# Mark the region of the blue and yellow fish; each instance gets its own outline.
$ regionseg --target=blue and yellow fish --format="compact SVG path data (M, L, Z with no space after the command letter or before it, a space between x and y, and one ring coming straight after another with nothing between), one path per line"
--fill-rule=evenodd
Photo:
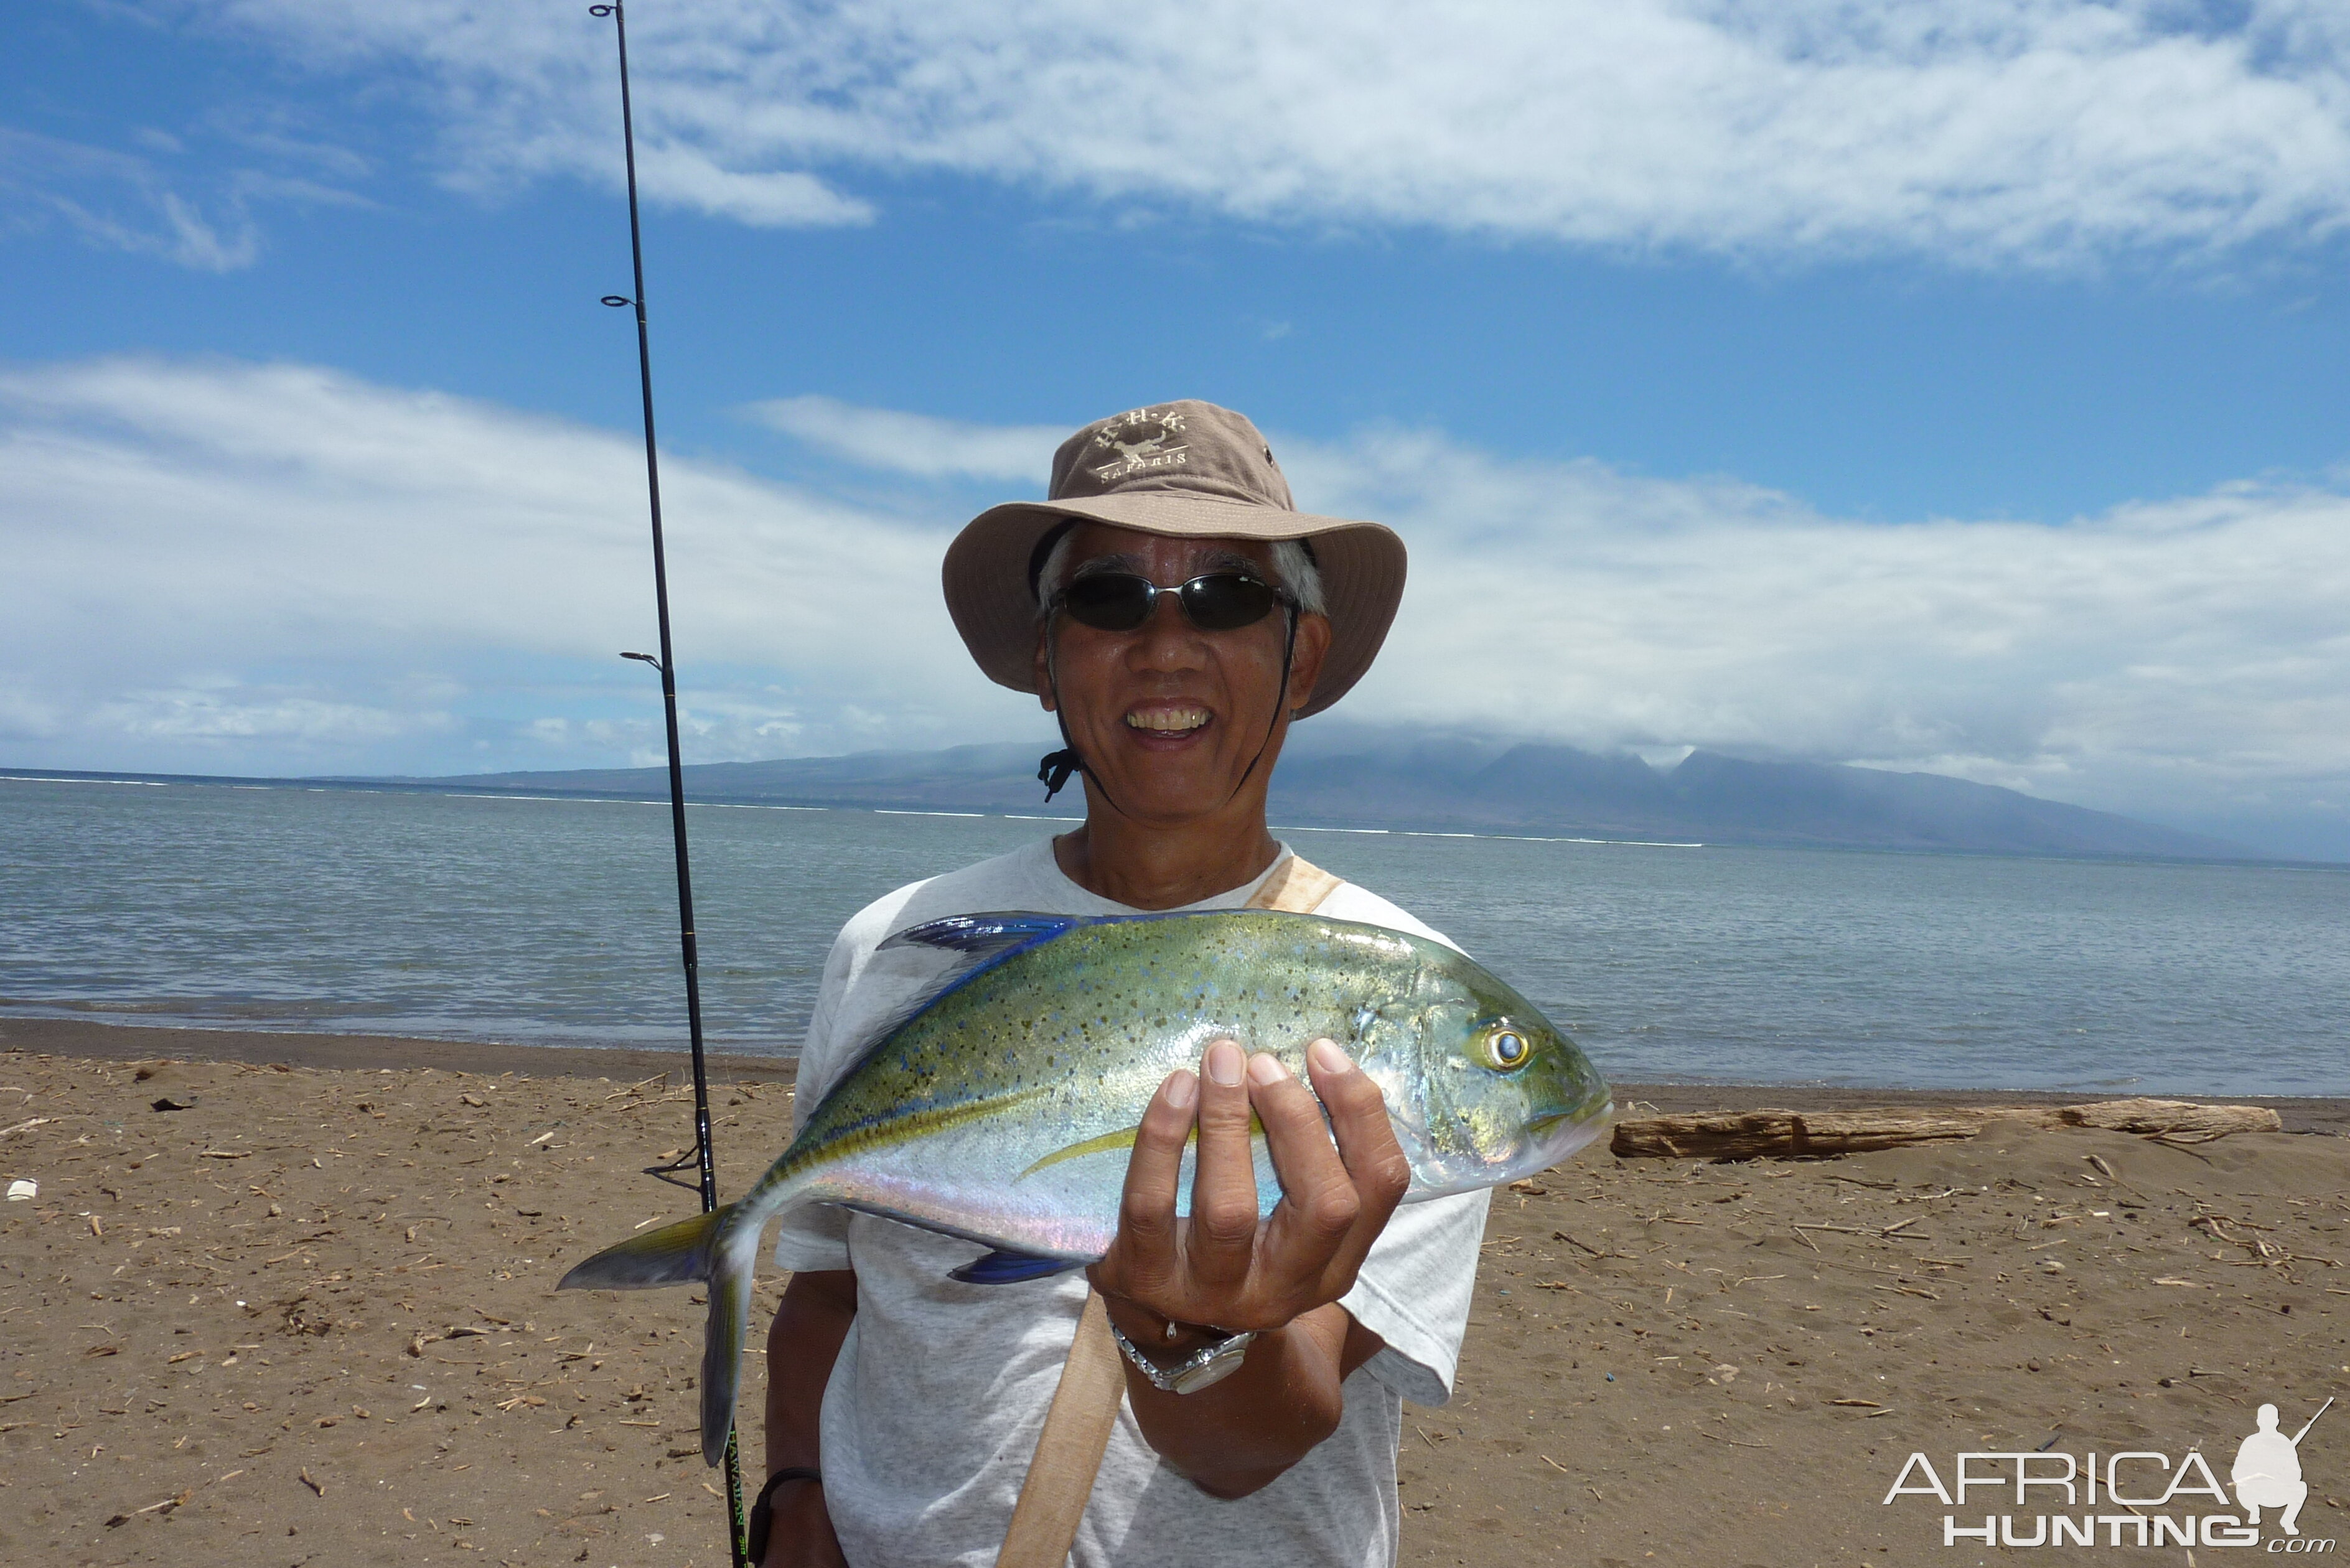
M701 1386L704 1459L718 1464L733 1421L754 1272L767 1220L799 1204L839 1204L993 1248L955 1277L983 1283L1031 1279L1098 1260L1114 1237L1128 1153L1143 1110L1170 1071L1197 1065L1208 1042L1222 1036L1277 1056L1303 1081L1305 1048L1319 1037L1336 1041L1380 1087L1412 1177L1406 1202L1505 1183L1554 1165L1600 1135L1613 1111L1608 1088L1585 1055L1517 992L1455 950L1395 930L1312 915L1240 911L1095 918L1002 912L941 919L891 936L880 950L931 949L950 960L944 974L874 1038L806 1119L799 1136L741 1199L606 1249L569 1271L560 1288L637 1288L707 1282L709 1311ZM1280 1187L1258 1137L1258 1194L1269 1215Z

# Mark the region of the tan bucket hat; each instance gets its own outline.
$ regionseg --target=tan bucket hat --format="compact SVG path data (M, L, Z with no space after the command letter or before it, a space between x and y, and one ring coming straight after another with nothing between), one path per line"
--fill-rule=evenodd
M946 602L958 630L982 670L1000 685L1033 693L1036 602L1034 585L1050 537L1071 521L1088 520L1163 535L1309 541L1322 581L1334 639L1315 690L1300 718L1333 705L1368 670L1392 622L1406 579L1407 552L1399 535L1381 524L1299 513L1267 442L1246 417L1208 402L1185 400L1138 409L1088 425L1066 441L1055 454L1047 501L997 504L968 523L947 550L942 573Z

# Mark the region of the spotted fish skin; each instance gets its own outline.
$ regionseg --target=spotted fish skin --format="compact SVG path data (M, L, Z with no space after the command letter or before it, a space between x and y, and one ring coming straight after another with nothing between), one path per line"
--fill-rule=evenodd
M1303 1080L1306 1044L1332 1038L1379 1085L1413 1177L1405 1202L1500 1184L1553 1165L1601 1134L1612 1111L1607 1086L1583 1054L1516 992L1454 949L1402 932L1312 915L1234 911L1093 919L1021 914L962 916L898 933L876 951L931 947L961 957L950 979L872 1044L809 1113L793 1144L735 1204L599 1252L565 1276L563 1286L638 1286L709 1281L712 1317L703 1376L705 1458L723 1453L738 1371L743 1321L761 1234L775 1213L807 1203L841 1204L1011 1251L1076 1265L1100 1257L1112 1240L1133 1128L1168 1074L1197 1065L1208 1042L1223 1035L1275 1056ZM1260 1205L1268 1214L1281 1195L1260 1137L1257 1147Z

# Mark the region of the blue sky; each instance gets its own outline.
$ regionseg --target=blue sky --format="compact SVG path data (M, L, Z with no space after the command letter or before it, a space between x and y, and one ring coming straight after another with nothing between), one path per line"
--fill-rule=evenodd
M1693 744L1955 773L2312 854L2350 857L2349 404L2350 21L2323 5L1776 4L1201 5L1180 30L1084 5L644 4L631 15L649 198L647 261L672 507L691 753L706 761L1044 733L1033 708L963 670L934 591L937 550L978 505L1037 490L1056 433L1137 402L1198 395L1245 410L1274 436L1305 506L1394 521L1415 545L1415 595L1352 718L1481 724L1669 757ZM27 634L0 652L0 762L280 774L592 765L651 756L659 733L642 675L608 656L647 635L629 321L594 300L628 282L608 31L579 5L113 1L41 7L0 65L1 548L24 566L0 604Z

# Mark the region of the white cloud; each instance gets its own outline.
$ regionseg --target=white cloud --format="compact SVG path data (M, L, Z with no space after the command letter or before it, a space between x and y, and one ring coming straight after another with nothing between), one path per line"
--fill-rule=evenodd
M326 180L359 178L369 171L366 161L344 149L289 133L268 114L242 106L219 116L201 148L155 127L131 128L127 139L145 150L145 156L0 127L0 195L8 205L0 225L22 231L58 223L86 243L105 249L155 255L196 270L228 273L252 265L263 252L263 236L254 211L272 205L369 207L373 202Z
M244 191L231 191L217 204L220 211L208 216L195 199L173 186L161 171L144 158L0 127L0 193L9 200L9 225L24 229L47 220L62 222L83 240L104 248L154 254L199 270L226 272L250 265L259 254L259 236L247 213ZM181 150L166 136L169 151Z
M2053 524L1942 519L1889 525L1825 517L1791 497L1726 480L1645 480L1596 463L1502 462L1425 432L1373 430L1337 448L1286 442L1283 460L1306 504L1393 523L1415 546L1412 588L1381 661L1349 704L1362 716L1490 723L1612 748L1723 747L1955 774L2092 805L2211 822L2259 808L2281 789L2350 801L2350 639L2338 608L2350 594L2350 495L2318 486L2245 483Z
M440 738L467 725L498 745L536 719L577 720L536 732L539 753L505 753L482 763L609 763L616 746L660 745L654 681L617 651L654 646L640 447L630 438L437 394L390 389L309 366L107 359L0 374L0 618L12 630L0 659L0 742L18 763L80 757L103 765L315 771L378 759L378 772L465 764ZM873 744L872 710L890 714L884 739L959 739L990 689L966 660L935 599L941 528L844 506L705 463L674 461L663 468L674 598L692 754L708 761ZM549 737L568 737L569 755L545 754Z
M821 451L868 468L927 478L971 478L1034 485L1048 472L1055 451L1068 432L1059 427L999 427L857 406L818 394L757 401L745 410L754 419Z
M212 741L292 742L298 747L364 745L451 728L448 715L435 712L409 712L298 696L273 695L255 700L238 691L239 683L228 682L228 692L190 685L166 691L132 692L102 704L92 716L96 726L134 741L171 744L189 741Z
M670 202L757 227L826 226L868 223L875 214L869 203L837 193L816 177L802 171L747 172L724 168L694 146L666 142L639 148L640 185Z
M1731 479L1643 479L1593 462L1504 462L1426 431L1369 428L1337 444L1274 437L1303 504L1396 524L1414 549L1411 589L1380 663L1339 711L1352 719L1463 725L1672 755L1694 744L1957 773L2081 803L2210 825L2262 816L2350 827L2350 494L2313 485L2245 483L2049 525L2001 521L1850 522ZM612 657L651 636L639 458L634 438L301 367L105 359L0 375L0 616L12 629L0 676L0 743L12 762L265 771L596 765L660 754L651 678ZM895 517L698 462L664 466L690 754L706 761L1043 734L1034 706L972 671L937 599L937 560L962 513ZM833 452L904 471L907 449L965 451L951 473L1010 475L1011 454L1035 464L1046 437L797 399L788 404Z
M1611 245L1791 255L1894 251L1985 265L2070 263L2135 249L2195 252L2337 232L2350 214L2350 16L2332 0L2255 0L2226 11L2151 0L1496 0L1463 8L1375 0L1202 0L1176 16L1065 0L948 5L897 0L783 8L761 0L706 0L642 12L631 23L638 115L652 196L757 223L861 222L868 205L824 182L856 173L956 172L1116 202L1165 203L1275 223L1401 225ZM453 179L489 186L555 173L617 177L609 32L571 11L445 1L213 0L194 7L325 68L422 77Z

